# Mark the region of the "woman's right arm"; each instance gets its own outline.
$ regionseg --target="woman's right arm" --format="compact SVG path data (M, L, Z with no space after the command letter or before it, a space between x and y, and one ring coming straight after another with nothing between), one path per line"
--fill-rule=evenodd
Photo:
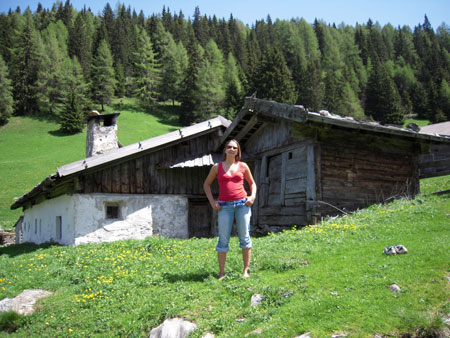
M217 176L218 170L218 164L215 164L211 169L207 177L204 182L203 187L203 188L208 199L211 205L214 210L219 211L221 208L216 200L214 200L211 190L211 185L214 180Z

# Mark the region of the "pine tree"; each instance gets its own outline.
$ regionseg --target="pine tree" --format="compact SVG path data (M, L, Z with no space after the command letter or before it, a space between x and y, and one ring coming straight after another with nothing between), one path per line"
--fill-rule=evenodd
M84 116L79 96L76 91L70 90L67 95L65 107L62 113L60 120L60 126L63 131L67 133L74 133L81 132L84 126L83 122Z
M145 30L139 30L138 36L140 44L135 60L139 60L135 64L136 73L135 76L135 95L145 104L149 105L155 102L159 96L158 90L160 82L160 65L158 64L154 54L151 41Z
M188 26L188 31L189 41L187 50L189 58L189 63L181 85L182 93L180 96L182 110L178 121L183 125L188 125L196 120L196 115L195 110L199 103L198 92L198 78L203 56L203 50L196 40L192 27L193 26Z
M401 99L394 82L389 75L385 65L375 61L368 83L366 91L366 97L365 110L366 114L372 116L375 120L385 124L402 124L404 118L401 103Z
M78 97L79 101L84 113L88 112L92 104L90 97L90 90L89 86L84 77L82 68L77 58L75 56L71 59L65 61L65 68L69 69L69 74L66 80L65 86L67 87L68 92L74 92Z
M101 111L104 111L104 105L111 103L113 97L116 80L115 79L115 72L113 66L113 60L109 46L106 40L102 40L97 51L97 54L94 58L92 68L92 96L95 103L101 104Z
M26 22L13 58L12 76L14 88L15 114L20 115L28 115L39 112L38 98L37 96L38 88L37 84L39 71L41 68L41 61L43 53L43 48L40 34L35 30L31 14L28 10L25 14Z
M172 100L172 104L174 105L175 101L179 99L181 91L181 84L188 65L188 57L187 52L181 42L175 43L170 33L167 33L166 38L168 41L165 48L162 52L161 59L162 70L161 75L160 90L161 96L163 100Z
M242 106L244 93L242 84L240 80L239 71L237 63L232 53L229 53L227 60L224 74L225 94L225 102L224 106L229 110L230 117L233 117L234 113Z
M13 112L13 99L12 92L11 81L8 76L8 70L6 64L0 54L0 125L3 125L7 123L9 118Z
M440 87L439 96L439 105L441 110L443 114L444 120L450 120L450 87L448 83L445 79L443 79Z
M124 69L120 61L116 67L116 87L115 96L122 98L125 96L126 92L126 79L124 71Z
M281 52L276 48L268 49L264 54L261 61L259 63L255 79L255 88L257 92L257 96L260 98L291 104L295 103L297 99L297 95L294 84L291 78L291 76Z
M199 118L206 118L219 109L223 104L225 97L225 88L223 80L224 76L224 67L223 56L221 52L214 41L210 40L205 48L203 61L198 71L197 83L198 93L197 91L198 104L195 109L199 115Z
M302 105L312 111L317 111L322 110L325 91L325 86L322 77L322 73L319 60L312 61L308 62L306 69L302 67L301 63L297 58L293 72L293 78L298 94L297 104Z
M85 78L88 79L91 65L92 61L93 27L92 19L90 12L83 10L77 14L75 19L74 24L69 36L69 56L71 57L76 56L80 63L82 67Z
M39 69L37 85L38 89L38 98L40 110L54 116L58 116L64 105L65 97L67 94L66 80L70 73L70 69L64 66L66 61L69 57L67 51L67 29L61 20L55 24L51 24L42 32L46 53L42 55L41 61L42 67Z

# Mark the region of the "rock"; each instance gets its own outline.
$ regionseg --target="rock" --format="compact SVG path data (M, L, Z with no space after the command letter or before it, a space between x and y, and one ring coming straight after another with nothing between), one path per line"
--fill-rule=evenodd
M396 255L397 253L394 246L386 246L383 253L387 255Z
M397 254L407 254L408 252L407 248L405 246L398 244L394 246L395 250Z
M206 334L201 337L203 338L215 338L215 336L211 333L206 333Z
M6 298L0 301L0 312L13 311L21 315L29 315L33 314L34 310L34 305L38 300L52 295L52 293L45 290L37 289L27 289L21 292L17 297L11 298Z
M296 338L311 338L310 336L310 332L307 332L299 336L294 337Z
M251 306L256 306L260 305L264 297L262 297L264 296L260 294L256 294L251 297Z
M401 288L397 285L396 284L392 284L389 288L390 290L394 292L399 293L401 292Z
M408 129L415 132L419 132L420 130L420 128L417 124L413 123L409 123L406 127L406 129Z
M450 315L449 313L446 317L442 318L443 323L448 326L450 326Z
M446 327L444 328L439 329L435 336L435 337L440 338L450 338L450 329Z
M164 321L161 325L151 330L149 338L184 338L189 336L189 334L197 329L196 325L192 323L179 318L171 318L173 319L168 319Z
M340 338L347 337L347 334L336 334L331 336L333 338Z

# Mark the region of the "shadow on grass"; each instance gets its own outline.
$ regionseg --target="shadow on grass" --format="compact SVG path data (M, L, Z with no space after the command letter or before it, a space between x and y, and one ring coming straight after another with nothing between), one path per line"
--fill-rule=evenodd
M49 248L53 246L59 246L59 244L55 243L44 243L39 245L31 243L22 243L24 244L20 244L3 247L0 247L0 255L4 254L10 256L8 257L13 257L29 253L36 251L40 249L45 249Z
M78 133L70 133L66 132L61 129L56 129L58 130L53 130L48 132L50 135L58 137L62 137L71 136L76 134Z
M149 106L145 104L141 103L137 101L133 102L127 100L124 102L117 102L112 106L114 110L118 111L143 112L147 114L150 114L158 118L158 122L163 124L170 125L176 127L180 127L179 120L179 116L181 108L178 104L174 106L170 104L162 103L156 103Z
M193 273L189 273L183 274L184 273L174 274L166 273L163 277L167 282L171 283L180 282L178 281L187 282L202 282L211 277L217 278L217 275L213 273L209 272L197 272Z

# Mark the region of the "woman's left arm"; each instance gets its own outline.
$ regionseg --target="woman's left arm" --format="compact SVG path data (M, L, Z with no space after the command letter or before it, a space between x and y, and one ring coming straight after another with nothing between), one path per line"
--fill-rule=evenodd
M243 163L245 169L244 174L244 176L250 187L251 193L251 195L247 197L247 201L246 201L245 205L249 206L253 205L254 202L256 197L257 187L251 172L250 169L246 163Z

